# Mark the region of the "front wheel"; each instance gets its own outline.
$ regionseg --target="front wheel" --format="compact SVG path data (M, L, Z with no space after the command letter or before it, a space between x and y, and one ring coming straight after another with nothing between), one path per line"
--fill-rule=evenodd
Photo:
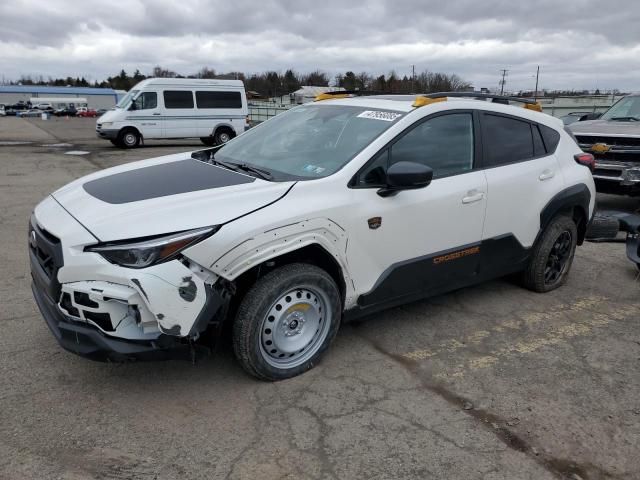
M140 136L137 131L129 128L129 129L122 130L118 136L118 142L119 146L126 148L134 148L139 146L140 142Z
M260 379L273 381L293 377L312 368L327 349L338 331L342 310L340 294L335 282L327 272L313 265L297 263L280 267L261 278L250 288L240 304L233 328L233 342L235 354L239 362L248 373Z
M530 260L523 274L524 285L531 290L538 292L547 292L559 287L565 282L573 261L577 242L577 227L572 218L564 216L559 216L551 221L534 247Z

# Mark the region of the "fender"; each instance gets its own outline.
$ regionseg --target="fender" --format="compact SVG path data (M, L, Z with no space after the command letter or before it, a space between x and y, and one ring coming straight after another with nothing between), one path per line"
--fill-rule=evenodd
M567 188L561 191L552 198L543 209L540 215L540 230L536 239L536 242L541 234L556 215L560 212L566 210L572 210L576 207L582 208L585 218L585 225L579 231L579 236L578 243L581 244L586 230L586 223L590 221L590 215L589 208L591 197L591 193L588 187L584 184L580 183Z
M348 237L343 228L328 218L313 218L275 228L259 233L239 244L221 256L211 265L210 270L217 275L228 280L232 281L250 269L267 261L310 245L318 245L331 255L339 265L343 275L346 288L345 297L345 308L355 303L355 287L349 272L346 256Z

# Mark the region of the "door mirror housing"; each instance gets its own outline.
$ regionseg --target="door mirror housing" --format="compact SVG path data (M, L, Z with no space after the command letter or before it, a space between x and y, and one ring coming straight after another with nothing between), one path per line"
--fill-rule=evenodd
M429 185L433 178L433 170L428 166L415 162L401 161L392 165L387 169L386 176L386 180L387 186L380 189L377 193L382 197L391 196L403 190L417 189L425 187Z

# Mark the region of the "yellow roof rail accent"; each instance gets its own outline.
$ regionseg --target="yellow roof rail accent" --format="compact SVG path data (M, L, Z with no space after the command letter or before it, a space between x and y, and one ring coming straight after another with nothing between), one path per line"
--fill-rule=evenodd
M417 96L413 104L411 105L414 107L420 107L428 105L435 103L442 102L447 100L446 96L434 98L429 98L422 96Z
M337 94L325 93L321 93L315 97L314 101L321 101L325 100L338 99L347 98L351 95L347 94Z
M538 102L534 103L536 104L525 103L524 106L525 109L529 109L530 110L539 112L543 112L541 104Z

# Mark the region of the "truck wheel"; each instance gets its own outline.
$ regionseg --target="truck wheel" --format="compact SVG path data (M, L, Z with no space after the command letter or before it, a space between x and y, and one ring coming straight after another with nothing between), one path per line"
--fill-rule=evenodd
M571 218L564 216L558 216L551 221L534 247L527 267L523 273L523 283L527 288L537 292L547 292L559 287L565 282L574 257L577 240L577 226Z
M134 148L139 146L140 142L140 136L136 129L128 128L121 131L118 136L117 140L121 147L128 148Z
M298 263L280 267L261 278L249 289L240 304L233 328L233 344L236 357L246 372L260 379L273 381L293 377L312 368L327 349L338 331L342 309L340 293L329 273L313 265Z
M224 129L220 129L215 133L214 138L215 145L221 145L227 142L233 138L233 134L229 129L223 128Z

